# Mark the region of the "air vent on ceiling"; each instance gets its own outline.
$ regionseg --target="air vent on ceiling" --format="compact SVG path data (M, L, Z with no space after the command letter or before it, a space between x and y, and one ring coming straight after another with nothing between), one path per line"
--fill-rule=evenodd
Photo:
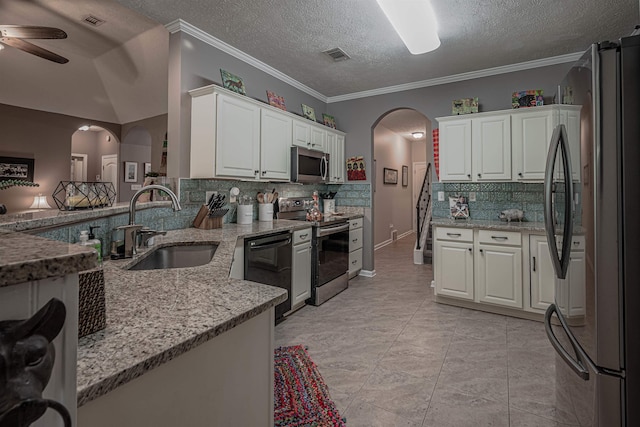
M338 48L334 48L323 52L324 53L330 57L335 61L341 61L345 60L350 59L350 56L343 51L342 49Z
M101 25L107 22L95 16L91 15L87 15L87 16L83 18L83 22L96 27Z

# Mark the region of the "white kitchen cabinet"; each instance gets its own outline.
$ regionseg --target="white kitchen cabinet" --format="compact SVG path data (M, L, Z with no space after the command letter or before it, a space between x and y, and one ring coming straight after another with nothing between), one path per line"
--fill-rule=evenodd
M488 230L479 230L477 234L475 283L477 291L477 301L516 308L522 308L522 261L521 234L517 232L508 232Z
M326 152L327 146L327 131L321 127L324 125L314 125L314 123L306 119L294 119L293 126L293 145L317 151Z
M472 167L473 179L476 181L498 181L511 179L511 123L509 114L500 114L471 119L471 125L472 135L471 139L472 151Z
M572 172L572 179L575 181L580 181L582 165L581 164L581 142L581 133L580 116L581 106L566 105L562 105L558 107L559 109L559 122L565 125L569 144Z
M215 175L219 176L253 178L257 178L259 173L260 165L260 108L250 102L230 96L219 94L217 99L216 118L217 125L215 142L217 140L216 149ZM199 155L192 145L192 158Z
M285 114L270 110L262 109L261 124L260 159L260 178L267 179L275 179L288 181L290 178L290 148L292 144L292 119Z
M350 279L356 276L361 271L362 267L363 228L363 217L349 220L349 266L348 275Z
M554 127L553 112L547 108L537 107L519 110L512 114L512 125L513 179L519 181L543 181L547 154Z
M551 259L548 242L546 236L540 235L529 235L529 267L530 289L530 307L535 309L544 310L551 304L554 303L555 295L555 284L556 278L554 269Z
M471 147L472 134L471 123L471 119L438 118L440 128L440 143L439 147L440 169L440 181L458 181L463 182L472 180Z
M310 296L311 286L311 268L312 264L311 259L311 246L312 228L305 228L307 229L293 231L293 242L292 249L293 253L292 266L292 290L290 294L292 310L301 307Z
M250 180L290 181L290 146L295 145L318 151L327 152L327 131L325 126L299 118L292 114L214 85L188 91L192 98L190 162L189 178L236 178ZM338 131L333 131L336 140L340 140L344 148L344 134Z
M585 288L586 284L585 243L584 236L575 236L572 241L572 249L570 255L570 262L565 279L556 279L556 285L557 301L560 308L567 318L572 318L584 316L586 312Z
M469 300L474 300L474 273L473 240L471 230L454 229L438 227L436 233L434 266L435 274L435 286L436 294ZM452 240L441 240L448 238Z
M327 150L330 159L329 164L329 183L344 183L345 156L344 151L344 136L331 131L326 131L327 141Z

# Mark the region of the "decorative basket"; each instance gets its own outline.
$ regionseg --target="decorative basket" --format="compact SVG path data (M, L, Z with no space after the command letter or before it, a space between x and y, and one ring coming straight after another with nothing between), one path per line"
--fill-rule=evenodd
M221 228L224 215L230 210L228 209L216 209L210 212L206 205L202 205L200 209L193 222L193 226L197 228L204 229L208 230L209 229Z
M78 338L80 338L106 328L105 284L103 270L99 269L79 273L79 289Z
M112 182L84 182L60 181L52 196L59 210L91 209L112 206L115 201L116 193Z

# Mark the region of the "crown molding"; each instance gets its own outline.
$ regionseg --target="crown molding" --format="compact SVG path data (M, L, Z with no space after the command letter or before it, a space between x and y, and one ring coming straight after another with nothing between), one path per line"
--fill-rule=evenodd
M553 57L496 67L432 79L391 86L370 90L329 97L327 99L327 103L332 103L386 94L457 82L525 70L577 61L585 52L577 52Z
M416 89L452 83L531 69L577 61L585 52L579 52L540 59L464 73L420 81L346 94L328 97L305 85L276 69L196 27L181 19L178 19L164 26L171 34L181 31L194 37L258 69L278 79L327 104Z
M264 72L292 86L325 103L328 101L326 96L305 85L261 61L230 45L223 41L218 39L196 27L181 19L178 19L164 26L172 34L181 31L202 41Z

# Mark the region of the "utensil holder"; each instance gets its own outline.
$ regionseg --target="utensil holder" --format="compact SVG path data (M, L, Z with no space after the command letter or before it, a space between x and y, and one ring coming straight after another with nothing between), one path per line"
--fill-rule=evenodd
M272 222L273 220L273 204L269 203L263 203L258 205L258 217L259 221L264 222Z
M217 209L210 212L206 205L202 205L194 220L193 225L194 227L207 230L210 229L221 228L224 215L228 212L228 209Z
M253 221L253 207L252 203L247 205L238 205L237 212L237 224L251 224Z

